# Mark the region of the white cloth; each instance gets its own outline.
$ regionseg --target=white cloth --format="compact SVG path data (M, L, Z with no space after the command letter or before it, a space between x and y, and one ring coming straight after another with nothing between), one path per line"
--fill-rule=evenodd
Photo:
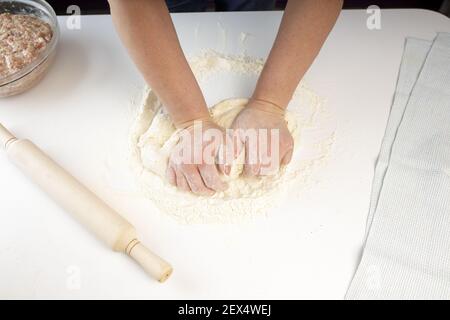
M392 108L375 172L367 229L366 242L361 262L346 295L346 299L450 299L450 34L440 33L433 42L416 39L407 39Z

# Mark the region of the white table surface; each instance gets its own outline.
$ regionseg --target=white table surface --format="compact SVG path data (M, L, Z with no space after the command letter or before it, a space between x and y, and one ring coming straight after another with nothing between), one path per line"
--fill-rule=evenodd
M0 154L0 298L148 298L152 299L241 298L342 298L357 266L361 252L374 166L383 135L394 90L405 36L432 39L437 31L450 32L450 20L440 14L422 10L383 10L381 17L381 30L369 30L366 26L367 13L363 10L343 11L336 26L306 77L308 84L317 92L328 99L328 106L335 113L337 126L336 142L330 163L321 173L319 182L269 216L248 224L183 226L161 213L147 200L127 189L128 164L125 160L127 153L127 138L135 99L143 87L143 81L116 36L109 16L82 16L81 30L68 30L64 16L60 18L62 33L57 60L47 76L38 86L23 95L0 100L0 121L18 136L30 138L135 225L144 243L172 263L175 269L173 276L164 285L153 281L126 256L110 251L49 199ZM238 54L244 49L252 56L267 56L281 17L281 12L261 13L221 13L177 14L173 16L185 53L193 54L204 47ZM239 42L240 31L252 34L245 49ZM109 165L116 174L114 178L104 172Z

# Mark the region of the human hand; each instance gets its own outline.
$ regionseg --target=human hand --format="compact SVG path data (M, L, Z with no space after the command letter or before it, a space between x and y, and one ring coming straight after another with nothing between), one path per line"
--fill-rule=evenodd
M221 180L216 162L217 157L225 141L225 133L224 129L217 125L210 119L204 119L202 120L188 123L183 125L183 129L179 129L179 141L170 154L166 176L169 182L181 190L193 193L199 195L210 196L219 191L224 191L228 187L226 183Z
M294 142L291 134L288 129L284 114L284 109L264 100L259 100L251 99L247 105L238 115L233 122L232 127L245 148L245 155L244 174L251 176L255 176L273 174L278 171L280 164L285 165L289 163L292 157Z

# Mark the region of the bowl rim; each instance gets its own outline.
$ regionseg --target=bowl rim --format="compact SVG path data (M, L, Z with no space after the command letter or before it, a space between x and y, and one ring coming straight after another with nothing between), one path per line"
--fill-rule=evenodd
M11 84L25 77L32 72L43 63L56 48L57 43L59 39L60 34L58 20L55 12L51 5L44 0L19 1L9 0L4 1L0 0L0 2L19 2L39 9L36 4L42 6L48 13L50 17L51 21L53 25L51 25L52 31L52 37L45 50L40 53L36 59L29 64L24 67L16 72L0 79L0 87L6 86Z

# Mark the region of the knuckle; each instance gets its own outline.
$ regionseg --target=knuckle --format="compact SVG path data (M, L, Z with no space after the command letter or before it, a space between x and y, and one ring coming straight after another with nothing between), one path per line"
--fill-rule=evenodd
M205 187L202 186L198 184L194 184L191 186L191 190L196 194L204 194L206 190Z
M179 170L187 174L192 174L195 170L194 171L194 166L191 164L182 163L178 165Z
M193 184L192 186L191 184L191 189L194 193L198 193L200 192L200 188L195 184Z

